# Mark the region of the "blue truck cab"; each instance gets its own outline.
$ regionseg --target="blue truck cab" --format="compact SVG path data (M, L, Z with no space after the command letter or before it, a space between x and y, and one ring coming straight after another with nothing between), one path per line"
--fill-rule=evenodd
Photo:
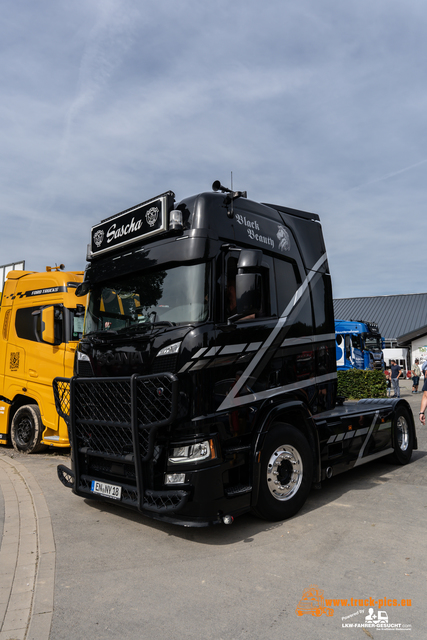
M383 345L383 341L376 323L359 321L335 320L336 350L337 370L362 369L367 370L384 369Z

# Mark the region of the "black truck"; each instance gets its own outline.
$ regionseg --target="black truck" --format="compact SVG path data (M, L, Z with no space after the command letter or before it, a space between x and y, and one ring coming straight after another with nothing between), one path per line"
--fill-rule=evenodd
M294 515L303 505L313 484L385 455L397 464L407 464L417 443L412 411L404 399L372 399L346 404L336 395L337 383L332 288L319 216L282 206L253 202L242 192L229 190L216 181L211 190L176 202L170 191L104 220L93 228L84 280L76 295L88 295L83 337L76 353L74 377L54 379L57 412L67 421L72 449L72 468L58 466L59 479L81 497L117 502L157 519L190 527L232 522L236 515L251 511L268 520L281 520Z

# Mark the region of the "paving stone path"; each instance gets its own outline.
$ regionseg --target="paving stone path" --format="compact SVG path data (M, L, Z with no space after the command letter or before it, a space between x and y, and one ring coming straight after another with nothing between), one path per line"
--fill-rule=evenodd
M45 640L49 638L53 612L54 579L55 573L55 547L50 516L43 493L35 479L27 468L7 455L0 453L0 485L2 489L4 506L4 524L0 552L0 640Z

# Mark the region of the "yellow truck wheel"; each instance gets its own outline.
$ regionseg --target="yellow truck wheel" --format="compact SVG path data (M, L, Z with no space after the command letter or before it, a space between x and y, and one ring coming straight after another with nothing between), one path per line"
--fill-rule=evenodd
M39 407L33 404L20 407L13 416L11 427L11 439L14 449L19 452L32 453L45 449L47 445L41 444L43 430L43 426Z

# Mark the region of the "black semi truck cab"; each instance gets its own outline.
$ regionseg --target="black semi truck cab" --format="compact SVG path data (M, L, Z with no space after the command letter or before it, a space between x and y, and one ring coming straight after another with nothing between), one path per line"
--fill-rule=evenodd
M84 280L76 294L88 295L83 337L76 353L74 377L54 380L57 410L69 426L73 468L58 467L59 478L80 497L119 502L154 518L188 526L201 526L233 520L236 515L251 511L268 520L281 520L294 515L304 504L312 484L382 456L391 456L395 462L406 464L417 445L413 416L405 400L380 399L340 405L336 397L337 383L332 288L319 216L287 207L250 201L244 192L234 192L215 182L211 191L177 201L170 191L107 219L93 227Z

